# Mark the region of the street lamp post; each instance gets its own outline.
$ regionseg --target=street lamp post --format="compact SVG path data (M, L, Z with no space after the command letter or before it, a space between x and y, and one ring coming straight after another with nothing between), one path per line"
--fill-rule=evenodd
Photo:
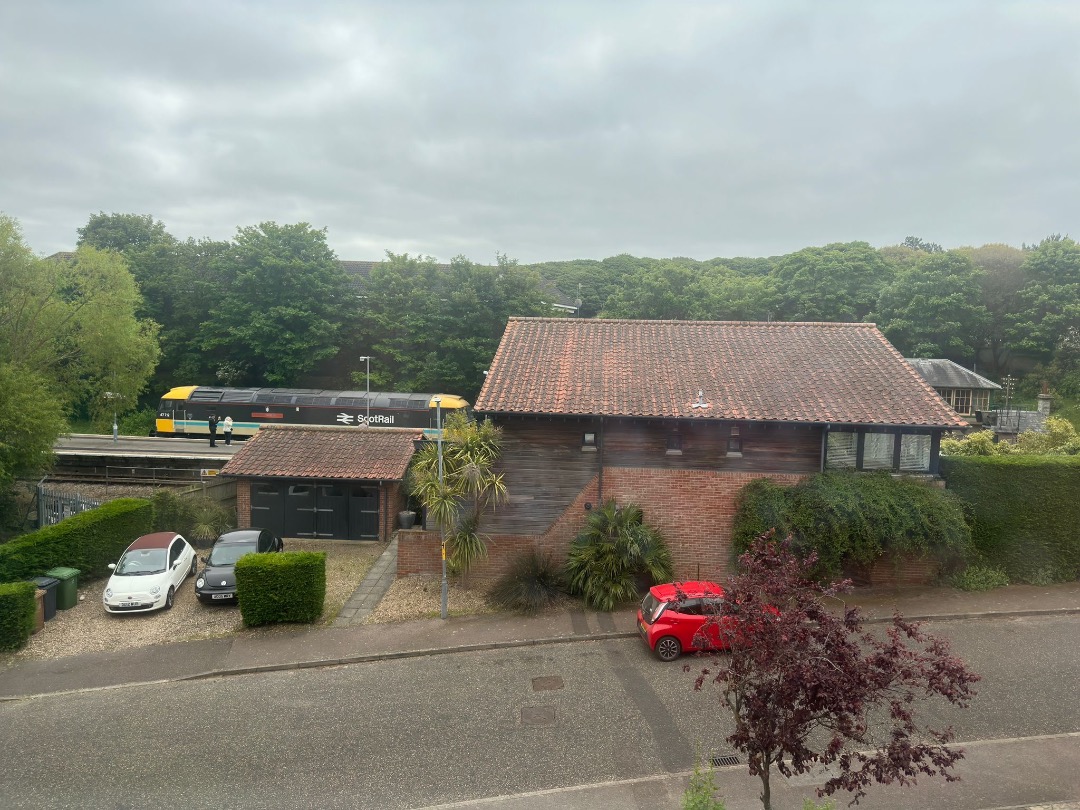
M115 400L123 396L119 393L115 392L106 391L103 396L113 405L113 413L112 436L114 444L118 443L118 426Z
M448 615L448 591L446 545L446 530L440 521L442 574L441 587L441 618L445 620ZM438 477L440 497L442 497L444 477L441 418L441 396L436 396L432 399L437 408L437 443Z
M370 356L362 356L357 359L365 361L366 366L366 370L365 413L365 427L370 427Z

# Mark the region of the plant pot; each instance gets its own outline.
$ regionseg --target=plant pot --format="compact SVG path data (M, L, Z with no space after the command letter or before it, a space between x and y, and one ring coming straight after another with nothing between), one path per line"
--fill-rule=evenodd
M411 529L414 525L416 517L416 513L412 511L401 511L398 515L399 528L404 529Z

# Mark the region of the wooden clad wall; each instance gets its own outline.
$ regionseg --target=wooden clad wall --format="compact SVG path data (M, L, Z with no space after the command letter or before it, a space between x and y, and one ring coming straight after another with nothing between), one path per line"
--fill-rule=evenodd
M582 434L589 427L586 420L522 420L511 420L500 424L503 430L503 450L495 471L503 474L510 500L482 519L482 530L487 534L511 534L534 535L544 534L598 473L598 453L581 451Z

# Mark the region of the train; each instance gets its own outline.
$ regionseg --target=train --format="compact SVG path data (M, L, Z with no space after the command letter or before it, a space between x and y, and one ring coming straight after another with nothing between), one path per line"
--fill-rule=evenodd
M458 411L471 415L470 404L457 395L278 388L238 388L195 386L180 386L172 389L162 396L155 421L155 435L163 437L209 436L208 418L213 412L221 422L229 415L233 418L233 438L250 437L266 424L285 424L422 428L426 435L438 435L439 404L443 422L450 413Z

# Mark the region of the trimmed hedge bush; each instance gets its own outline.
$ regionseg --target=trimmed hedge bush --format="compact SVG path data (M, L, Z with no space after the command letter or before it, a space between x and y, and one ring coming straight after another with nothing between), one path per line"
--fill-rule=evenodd
M0 650L12 650L23 646L33 632L36 615L36 586L31 582L13 582L0 585Z
M0 582L12 582L36 577L57 566L71 567L80 570L80 580L99 578L109 574L108 564L116 562L128 545L138 537L149 532L152 525L152 508L150 502L142 499L118 499L0 545Z
M733 529L733 545L737 554L744 552L755 538L774 528L780 536L792 535L795 548L804 553L816 550L819 560L817 575L836 578L852 567L869 567L883 554L934 556L945 562L966 559L971 553L971 536L960 500L952 494L913 478L895 478L887 473L826 472L813 476L792 487L783 487L765 478L750 482L739 493Z
M244 555L236 564L237 595L243 622L247 627L272 623L295 622L315 622L322 614L326 589L326 552L280 552Z
M941 457L941 471L949 489L965 502L970 516L973 542L981 562L1004 570L1010 581L1043 584L1080 579L1080 479L1080 457L1006 455L986 457Z

